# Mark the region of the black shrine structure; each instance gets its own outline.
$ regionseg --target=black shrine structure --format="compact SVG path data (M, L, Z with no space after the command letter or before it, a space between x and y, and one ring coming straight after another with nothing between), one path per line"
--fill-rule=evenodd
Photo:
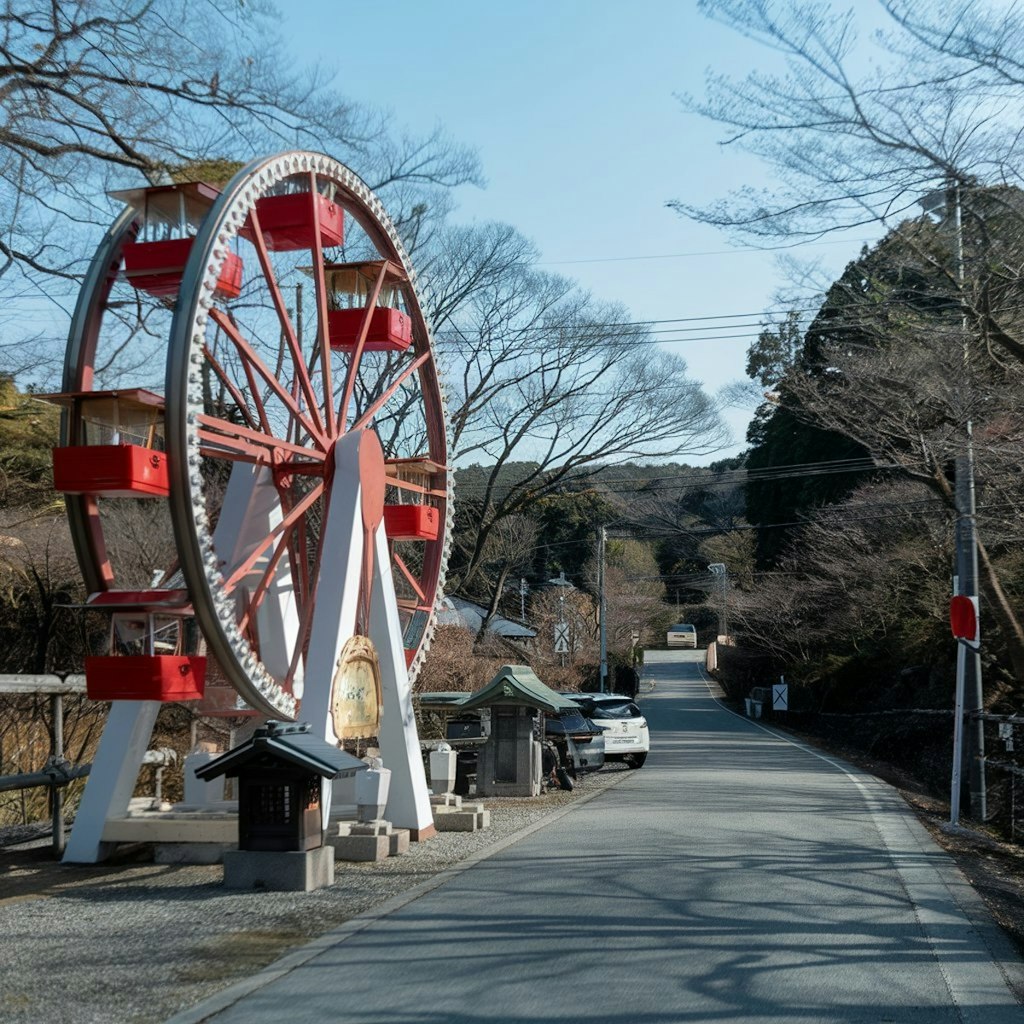
M239 816L239 849L250 851L306 851L322 846L325 820L330 811L322 799L322 780L351 776L367 768L366 763L312 735L310 725L269 721L245 742L196 770L196 776L205 781L224 776L238 778Z

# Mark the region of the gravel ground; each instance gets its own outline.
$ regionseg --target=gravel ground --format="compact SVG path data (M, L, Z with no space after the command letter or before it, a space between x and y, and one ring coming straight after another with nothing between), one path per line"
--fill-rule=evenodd
M597 774L584 777L572 793L553 791L534 799L495 798L481 801L491 810L491 827L477 833L441 833L427 843L413 844L409 854L374 864L341 864L333 887L309 893L240 893L223 889L220 866L167 866L128 860L115 864L64 867L51 861L48 841L0 850L0 980L0 1020L7 1024L139 1024L162 1021L317 936L464 861L543 823L545 818L620 781L628 772L622 765L610 765Z

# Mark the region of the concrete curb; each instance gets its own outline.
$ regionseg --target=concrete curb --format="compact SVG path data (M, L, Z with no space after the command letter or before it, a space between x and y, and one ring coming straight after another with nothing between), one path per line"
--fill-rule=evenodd
M237 981L194 1006L167 1018L164 1024L202 1024L248 995L272 983L329 949L360 933L375 923L439 888L475 865L501 852L598 797L631 776L632 772L622 771L621 776L599 790L582 796L568 805L547 815L517 832L441 871L428 879L360 914L282 957L250 977Z

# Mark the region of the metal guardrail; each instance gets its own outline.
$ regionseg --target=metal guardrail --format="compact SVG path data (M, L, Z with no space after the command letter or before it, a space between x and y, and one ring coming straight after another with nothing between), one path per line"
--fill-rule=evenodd
M0 674L0 694L22 695L62 695L81 694L85 692L85 676L81 674L67 674L62 676L55 674Z
M0 777L0 792L46 786L50 788L53 831L53 853L59 859L64 853L64 787L73 780L88 775L92 765L73 766L64 758L64 741L63 696L85 693L85 676L81 674L0 674L0 694L33 696L38 695L49 696L52 710L52 752L41 772L29 773Z
M91 765L74 766L66 760L51 757L44 768L39 772L0 776L0 792L13 791L47 786L52 787L64 786L77 779L90 775Z

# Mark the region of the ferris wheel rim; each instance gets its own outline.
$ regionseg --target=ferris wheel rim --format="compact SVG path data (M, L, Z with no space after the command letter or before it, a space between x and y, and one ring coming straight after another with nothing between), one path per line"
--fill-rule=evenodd
M322 176L345 190L350 210L385 259L396 259L404 271L423 339L421 386L428 424L434 407L440 420L440 436L430 442L443 453L446 467L449 448L444 390L437 368L436 353L413 268L398 235L380 200L350 168L328 156L307 151L288 151L251 162L236 174L202 221L185 267L168 345L165 395L168 455L172 480L169 501L181 568L192 595L195 613L209 648L237 692L256 709L290 718L296 716L296 700L266 670L242 635L228 602L218 590L218 568L198 470L200 456L197 425L203 409L195 401L193 373L197 365L196 355L212 314L214 288L231 242L243 228L248 211L278 183L297 174L311 174L311 182ZM409 671L413 679L430 644L443 591L446 566L452 538L452 474L445 469L445 511L442 543L432 550L434 572L431 607ZM424 376L433 390L429 397L425 394Z
M137 219L138 211L128 205L114 220L105 233L91 261L77 299L69 330L62 376L62 392L92 391L95 351L106 299L115 278L125 240ZM107 590L112 578L105 550L105 539L94 499L86 494L64 494L71 539L88 593ZM66 409L61 415L59 446L71 444L72 416Z

